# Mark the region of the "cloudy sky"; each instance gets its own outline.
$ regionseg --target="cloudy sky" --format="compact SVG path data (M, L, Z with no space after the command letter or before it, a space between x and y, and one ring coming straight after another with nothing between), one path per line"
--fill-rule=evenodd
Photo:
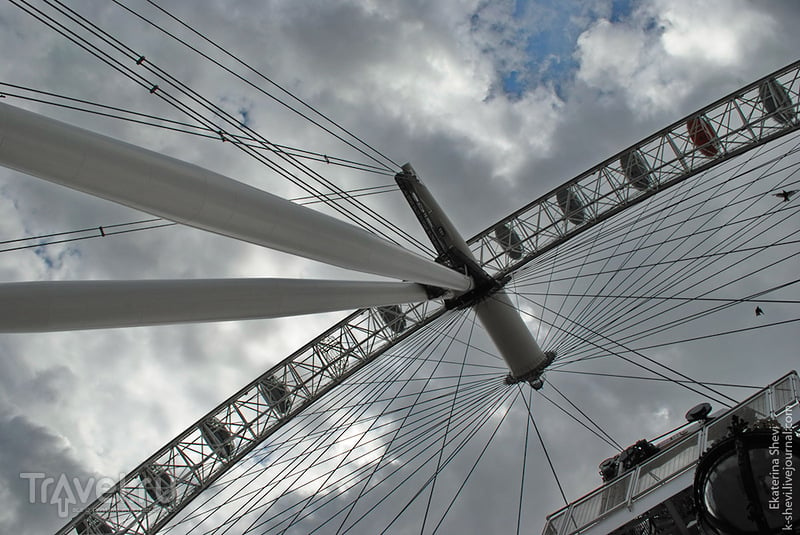
M710 102L797 59L800 6L790 0L759 3L742 0L547 1L302 1L165 2L164 7L400 164L410 161L467 237L602 160ZM113 477L130 469L222 400L342 316L333 314L295 319L29 335L0 335L0 532L33 535L61 525L56 504L30 504L24 472ZM0 281L39 280L234 277L308 277L367 278L188 228L172 227L0 253ZM366 157L175 42L117 5L82 1L69 4L118 39L274 143L365 162ZM189 122L186 117L9 2L0 6L0 82ZM13 97L33 94L3 85L4 101L187 160L288 198L303 196L298 188L227 143L99 117ZM0 168L0 241L137 221L147 215ZM699 379L761 385L797 366L789 350L790 330L761 332L671 350L672 364ZM577 390L575 398L606 413L601 417L623 445L679 425L685 409L702 399L679 390L609 379L595 390ZM555 414L542 414L544 434L570 500L597 485L596 464L613 452ZM539 451L535 474L536 487L526 495L526 529L538 533L547 514L563 504ZM393 177L320 164L323 175L348 190L393 184ZM369 204L415 236L423 237L398 192L368 198ZM132 9L170 29L232 67L237 64L144 2L129 2ZM789 305L767 310L776 320L797 318L796 308ZM460 514L461 531L491 518ZM501 483L485 474L485 489L499 496ZM236 66L249 82L273 90L264 80ZM747 390L728 390L737 399ZM754 352L760 365L751 367Z

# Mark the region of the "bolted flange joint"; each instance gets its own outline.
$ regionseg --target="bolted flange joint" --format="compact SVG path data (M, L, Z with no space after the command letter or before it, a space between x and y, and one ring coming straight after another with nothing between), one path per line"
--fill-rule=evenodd
M522 382L528 382L534 390L540 390L544 384L544 379L543 374L546 369L556 358L556 351L548 351L544 353L546 360L542 365L522 376L516 377L509 373L504 380L505 384L510 385L516 384Z

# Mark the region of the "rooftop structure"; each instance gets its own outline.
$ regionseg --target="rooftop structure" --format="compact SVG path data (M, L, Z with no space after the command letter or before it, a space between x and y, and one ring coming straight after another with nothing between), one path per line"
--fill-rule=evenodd
M771 417L784 426L792 423L791 412L800 402L800 380L796 371L792 371L732 408L713 415L706 420L692 423L659 444L659 453L565 507L548 516L543 535L599 534L624 535L651 535L660 534L691 535L701 533L695 519L695 507L692 489L696 466L700 457L707 449L726 436L733 416L752 421Z

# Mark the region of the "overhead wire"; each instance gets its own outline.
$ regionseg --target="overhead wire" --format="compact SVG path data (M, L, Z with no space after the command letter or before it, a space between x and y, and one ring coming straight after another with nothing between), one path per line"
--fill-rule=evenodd
M742 232L736 237L738 247L726 246L728 242L737 243L731 239L719 241L710 247L704 250L704 254L688 256L709 242L712 235L707 235L692 245L690 249L682 251L680 255L682 260L689 263L685 266L681 266L680 272L684 273L699 270L701 265L705 269L717 262L721 258L712 258L726 253L731 250L743 249L745 245L760 235L756 227L751 226L748 230L752 237L746 240ZM667 277L668 267L664 266L660 271L656 270L654 276L649 279L657 284L651 289L661 288L661 291L678 287L685 281L686 277ZM743 207L725 222L729 224L740 216L758 201L754 200L749 204ZM630 291L637 287L644 287L644 283L635 279L625 286L625 291ZM610 300L611 307L609 311L613 314L620 309L621 303ZM679 250L679 244L675 244L672 248L664 253L661 257L662 259ZM613 320L604 323L601 327L606 328L612 324ZM641 303L637 303L629 310L633 311L640 307ZM742 196L747 189L738 191L736 197ZM767 220L761 219L758 224L765 225ZM717 252L725 246L727 250L720 253ZM653 302L653 309L660 304L657 302ZM765 176L770 168L766 168L763 173ZM717 195L710 195L708 199L715 198ZM612 291L620 287L623 280ZM598 318L599 311L593 315ZM692 287L698 283L693 281ZM711 215L705 221L710 221ZM686 282L685 286L690 286ZM607 309L606 314L610 314ZM709 261L700 263L705 260Z
M433 533L436 533L453 507L461 493L491 444L510 412L513 404L513 398L500 417L497 424L488 438L486 443L483 447L458 488L452 498L439 521L434 528ZM511 396L509 390L504 400ZM498 410L503 406L500 403Z
M680 372L669 366L628 347L623 344L604 335L585 325L578 325L592 335L619 348L627 353L635 355L653 365L664 369L675 375L687 380L691 383L705 388L710 391L735 403L736 400ZM656 375L672 380L673 378L628 357L619 352L602 345L586 337L576 334L574 328L571 331L572 336L579 338L585 343L588 344L617 357L631 364L646 370ZM676 382L677 385L699 394L706 395L689 385ZM532 314L520 309L520 314L532 317ZM550 309L548 312L558 317L558 314L554 314L554 310ZM728 402L717 400L721 403L730 406Z
M627 253L622 255L622 266L626 265L640 248L647 236L649 236L667 220L667 216L662 218L652 218L650 222L642 232L639 237ZM580 313L576 313L574 306L572 310L568 315L576 318L576 320L582 323L590 320L587 315L599 316L600 311L592 311L593 301L585 305ZM620 240L610 256L614 257L622 244L630 236L629 232L636 228L641 228L642 222L642 216L645 210L641 210L639 216L632 223L627 226L627 230L624 236ZM574 286L587 263L589 254L586 259L581 265L574 277L572 281L570 291ZM563 347L557 337L553 342L555 350L558 351ZM611 278L603 283L601 290L602 292L611 282ZM599 279L599 272L589 283L589 286ZM603 269L610 264L610 258L603 265ZM562 341L566 336L564 330L560 330L562 337ZM671 195L673 199L677 193L674 189ZM562 317L566 317L567 315L561 315L561 308L557 313ZM614 276L620 274L615 268ZM563 325L565 320L560 323Z
M373 210L351 199L335 184L301 163L285 157L284 153L276 152L278 156L293 164L307 174L335 192L342 194L343 199L349 201L355 207L363 211L378 221L407 239L409 235L398 228L391 226L384 217ZM190 88L150 62L146 60L139 65L155 69L156 73L165 78L171 80L172 84L180 87L184 93L194 95L194 99L214 109L217 114L231 118L229 114L194 91ZM115 0L115 4L179 42L188 46L186 42L130 8ZM243 77L235 73L193 47L188 47L192 50L201 54L201 56L219 66L245 83L259 90L259 88ZM325 130L372 159L377 163L380 162L333 133L297 110L290 107L294 111L317 126ZM234 120L229 122L238 129L247 131L253 136L257 136L256 132L240 122ZM175 19L194 33L202 37L200 33L188 26L185 22ZM60 4L64 5L58 0L54 0ZM366 225L366 222L362 221L362 225ZM165 13L170 14L157 6ZM391 172L390 167L385 168ZM269 143L259 136L264 142ZM410 239L413 244L415 239ZM372 230L378 232L372 226ZM416 245L422 245L418 241ZM395 164L395 168L400 167ZM265 94L269 94L261 90Z
M620 265L615 266L610 270L611 278L606 281L601 289L604 290L608 285L625 267L633 258L635 254L643 250L643 246L647 238L655 234L656 229L663 227L663 222L668 220L669 216L674 214L668 212L666 217L656 219L652 219L649 225L643 229L638 240L630 248L628 252L624 254ZM591 309L592 301L584 307L582 312L577 315L570 314L571 317L575 317L576 321L583 323L590 321L594 317L598 317L609 313L608 306ZM626 269L634 269L638 272L643 267L656 267L654 266L643 266L642 264L654 256L660 249L654 249L642 259L639 259L634 267ZM626 291L643 279L639 277L619 280L612 290L618 288L623 284L627 282ZM688 192L693 189L685 186L682 193L680 190L673 190L672 194L673 198L679 196L685 200L688 196ZM680 226L675 227L672 232L666 239L672 238L683 225L686 224L687 219L683 218ZM703 205L708 202L712 195L704 196L702 203L695 208L695 214ZM572 274L572 278L573 284L581 275L582 267L577 274ZM664 238L659 237L658 243L659 247L663 247L665 240ZM661 253L661 260L665 259L669 255L669 251ZM629 228L639 225L641 225L641 220L636 220ZM593 274L593 281L597 280L597 276L602 273ZM691 181L697 182L701 179L695 176ZM681 203L673 203L672 206L676 207ZM586 265L585 260L581 267ZM608 260L604 265L608 266ZM562 331L562 339L564 335L564 331ZM673 208L670 212L675 212ZM642 208L641 212L646 211Z
M0 253L36 248L59 244L124 234L178 225L178 223L159 218L150 218L123 223L87 227L70 231L55 232L0 241L0 246L23 242L36 241L32 243L10 247L0 248ZM358 197L364 197L395 192L393 186L387 186L376 186L351 190L351 195ZM305 196L289 199L302 205L312 205L323 201L313 196ZM43 241L49 238L60 238L55 240Z
M307 428L315 429L319 427L319 419L341 411L340 405L343 399L352 398L355 394L360 397L384 390L389 383L381 383L365 391L348 389L339 389L334 391L334 395L325 397L322 404L329 409L317 412L303 411L298 419L293 420L292 426L296 431L279 443L277 450L266 447L262 448L262 453L257 454L255 461L245 474L252 473L257 477L268 469L272 469L279 465L281 458L291 452L292 456L288 459L287 470L293 470L310 453L324 447L324 440L331 435L326 431L316 430L309 433ZM203 502L194 504L194 510L185 512L185 518L166 529L168 531L189 520L195 519L194 512L207 505L229 485L230 481L221 481L213 486L218 488L216 493L206 498ZM435 335L438 329L434 328L422 334L419 340L411 345L412 350L417 344L428 345L441 343ZM383 373L383 369L391 360L379 359L374 366L363 370L360 374L375 377ZM277 479L293 473L284 471L276 473L271 483L258 485L257 492L266 492L270 484ZM229 499L212 510L205 512L207 518L225 504L230 504L247 496L240 492L233 501ZM452 316L446 319L440 318L436 323L446 323L446 329L452 328L459 316ZM416 362L408 360L397 371L401 373ZM347 429L351 423L339 421L338 429ZM303 451L297 451L301 443L312 441ZM258 459L270 457L271 462L262 464ZM274 452L284 450L280 457L274 459ZM417 359L416 363L420 367L425 359ZM292 436L299 438L300 442L292 442ZM241 481L242 475L236 475L237 481ZM251 479L248 485L253 483L256 479ZM362 403L357 406L363 407L363 397Z
M533 292L527 291L518 293L533 297L544 297L548 296L561 297L583 297L592 298L617 299L683 301L715 302L730 303L756 302L763 303L786 304L799 304L800 300L792 299L764 299L755 297L722 298L700 297L694 296L690 297L654 295L625 295L581 293Z
M453 434L449 444L461 436L460 441L455 447L454 452L443 462L444 466L453 459L466 443L472 440L474 434L490 420L490 415L486 414L486 406L491 412L491 407L503 400L502 396L498 401L494 401L497 396L501 396L505 390L501 385L497 383L492 394L484 394L483 404L478 406L474 404L466 408L472 413L471 420L465 420L461 414L457 419L458 425L462 428ZM383 493L383 497L352 523L344 532L348 531L381 505L385 500L416 475L418 469L412 472L396 485ZM437 447L438 439L430 442L421 450L415 452L415 458L419 458L420 454L435 449L432 453L423 459L421 467L433 461L439 451ZM401 473L401 467L397 466L381 482L385 481L393 475ZM438 427L431 436L435 437L442 425L440 421ZM420 443L416 440L410 441L416 449ZM367 489L364 494L372 492L377 486ZM320 525L314 530L316 531L324 527ZM473 427L464 427L468 424Z
M528 446L530 426L530 419L526 418L526 426L523 450L523 455L520 482L519 503L517 513L517 518L516 535L520 535L522 520L523 503L525 492L525 480L528 458ZM529 404L532 395L529 391L528 398Z
M9 91L0 91L0 96L19 99L119 120L134 124L152 127L209 139L220 140L220 132L208 126L198 125L123 108L103 104L0 81L0 86L10 87L37 94L67 101L73 104L69 104ZM251 136L229 134L230 141L255 149L275 152L276 149L295 157L385 176L394 176L394 173L373 165L327 154L276 143L267 146ZM329 194L336 198L338 194Z
M471 326L469 331L457 380L452 396L452 401L449 414L447 420L441 448L438 458L433 480L430 486L430 490L420 530L421 533L424 533L432 501L439 472L441 471L442 461L444 450L444 445L446 444L455 407L462 381L461 381L470 347L475 328L475 323L477 318L477 314L473 312Z
M304 505L295 515L292 520L289 521L289 525L293 524L298 518L302 513L306 506ZM361 435L356 443L353 447L353 449L357 448L359 444L362 437L366 435L371 428L371 424L365 433ZM446 352L452 342L448 342L445 348L445 352ZM311 501L313 501L313 495L306 504L306 505ZM323 484L327 483L327 479ZM338 469L341 466L337 466ZM347 457L345 456L343 460ZM438 369L438 363L437 366ZM434 371L435 374L435 368Z
M252 66L188 24L184 21L153 1L146 0L164 14L221 52L282 92L352 138L359 143L387 161L392 167L375 160L389 170L400 168L398 164L365 141L311 105ZM160 28L159 28L191 50L204 57L259 91L327 132L356 150L363 151L359 149L290 105L266 91L262 88L253 84L193 46ZM117 0L112 0L119 6L130 11L128 7L123 5ZM146 23L154 24L145 18Z
M628 343L659 333L698 319L705 316L724 310L737 303L732 301L725 301L721 305L703 310L677 320L668 320L656 326L650 327L627 336L623 336L618 340ZM762 290L745 297L745 301L758 296L763 295L800 283L800 280L795 280ZM697 337L692 337L691 339L675 340L652 346L642 347L636 349L648 349L652 347L663 347L667 345L680 343L684 341L714 337L724 335L721 333L715 333L707 336ZM749 330L768 327L770 325L760 325L741 330L725 331L731 334L735 334ZM585 356L580 358L565 362L577 362L596 357L589 356ZM745 277L756 273L761 270L756 270L753 272L748 273ZM775 263L782 263L788 259L784 258ZM615 335L624 332L618 329Z
M539 390L539 395L544 399L551 403L553 406L579 425L612 448L612 450L618 450L617 446L611 441L603 435L580 419L565 409L549 397L543 392Z
M662 222L662 230L682 226L693 219L717 212L725 207L718 207L711 212L699 213L691 217L684 215L678 219L679 214L707 203L710 188L716 187L716 183L709 179L708 174L691 180L686 187L671 190L672 197L683 191L692 191L691 197L684 195L683 199L678 201L664 200L664 192L658 196L658 206L653 206L653 200L642 208L623 213L612 219L603 222L599 228L593 228L592 232L602 233L606 244L605 250L613 249L619 240L618 235L626 234L632 226L637 229L638 236L648 236L647 232L636 226L648 220L657 220ZM563 252L559 263L559 271L566 271L570 269L569 259L573 258L582 262L584 256L582 252L588 241L594 239L590 233L583 233L570 241L570 247ZM769 164L785 159L787 155L796 153L800 148L796 145L786 152L730 178L729 182L746 176ZM529 278L542 270L536 266L549 265L545 262L555 250L546 254L516 277L522 279ZM697 198L702 199L670 214L676 217L674 222L669 222L665 214ZM775 174L800 167L800 162L796 161L780 169L774 170ZM768 192L763 191L744 198L738 202L764 198ZM774 147L770 146L766 152L773 152L782 146L794 141L790 137ZM724 168L711 175L712 179L726 173ZM657 247L660 243L641 245L645 249ZM698 229L702 233L712 231L718 227ZM744 187L749 187L749 183L736 186L730 191ZM601 261L603 256L589 262L595 263ZM685 239L685 235L675 239ZM708 187L703 184L709 182Z
M617 314L614 316L618 318L621 317L627 317L626 314L622 313L624 314ZM548 279L548 288L551 283L551 279ZM641 316L637 316L637 321L641 319ZM717 228L722 228L726 225L721 225ZM697 256L704 257L709 255L699 255ZM524 290L520 290L521 293L524 293ZM575 277L574 273L571 277ZM632 248L633 251L636 248ZM682 261L687 259L682 259L684 260L679 260ZM791 149L794 150L796 149Z
M569 501L567 498L559 477L542 436L539 430L532 412L532 407L522 395L528 410L528 415L538 438L546 459L556 482L557 486L565 504L569 505ZM521 388L517 385L520 390L521 394Z
M550 370L548 373L562 373L584 375L616 378L665 382L671 382L671 380L658 377L635 376L633 375L596 372L575 370L570 370L558 368ZM715 386L761 390L763 387L759 386L733 383L726 383L707 381L702 381L703 383ZM678 382L688 382L684 380L675 380Z
M683 215L683 218L674 223L671 223L662 227L662 228L666 229L683 225L691 219ZM643 211L647 212L648 216L652 213L660 216L663 211L662 209L655 210L651 207L647 206ZM703 233L712 232L723 227L719 226L715 226L717 227L702 228L695 232ZM763 198L767 193L759 193L749 197L745 200L750 200ZM650 244L643 244L641 247L645 249L652 248L660 245L661 241ZM718 213L722 207L718 207L710 213ZM617 225L623 227L630 224L626 221L622 221L623 225ZM677 239L684 239L690 235L677 236ZM747 221L751 218L743 218L738 221ZM792 166L797 168L797 162ZM639 235L648 235L643 232ZM633 248L630 250L634 251L637 249ZM564 270L568 269L567 265ZM789 168L785 168L782 170L786 170ZM704 215L703 213L698 215ZM581 245L579 242L577 245Z
M567 396L550 381L548 381L548 385L558 394L571 406L589 422L595 428L609 440L619 451L623 450L622 446L592 418L584 411L580 408Z
M480 405L476 404L473 404L472 403L473 407L478 406ZM498 386L500 386L500 382L498 380ZM456 420L459 420L459 418L456 418ZM412 443L413 445L413 442Z
M76 12L59 1L44 0L45 3L120 53L130 62L156 75L203 108L213 111L215 117L222 118L234 129L245 131L266 145L271 144L257 133L217 106L192 90L184 84L142 57ZM223 140L227 140L226 133L195 110L171 95L164 88L142 76L115 57L101 50L90 42L32 5L26 0L10 0L11 2L127 77L134 81L154 95L180 110L207 127L216 129L222 133ZM253 157L277 173L303 189L324 199L325 194L299 178L300 177L269 158L264 154L239 144L233 144L239 149ZM390 224L381 216L369 208L361 207L371 217L380 224L427 253L431 249L409 234ZM321 182L336 191L335 185L297 160L278 150L271 153L286 163L290 163L301 172ZM329 206L362 227L396 243L394 239L362 218L334 203L328 202ZM348 199L345 192L343 198Z
M640 328L632 334L618 338L621 341L628 342L637 340L655 333L679 326L707 315L725 310L737 303L727 302L678 319L672 319L665 322L656 327ZM765 269L790 261L794 255L787 255L767 265L755 269L726 283L721 284L707 291L706 294L716 291L724 287L741 281L760 272ZM780 283L777 287L756 292L751 296L762 295L797 282ZM612 335L619 335L626 330L620 326L608 332ZM663 310L639 320L649 320L663 315ZM682 302L668 308L667 311L672 311L682 306L687 302ZM709 274L703 281L713 278L715 274ZM727 266L724 270L732 269L736 266Z

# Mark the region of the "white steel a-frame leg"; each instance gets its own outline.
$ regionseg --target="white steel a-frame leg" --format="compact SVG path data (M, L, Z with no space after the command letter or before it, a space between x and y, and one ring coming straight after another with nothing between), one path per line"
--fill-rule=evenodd
M354 270L461 291L470 288L471 280L462 274L415 254L359 228L206 169L5 104L0 104L0 165L181 223L303 257Z
M412 283L274 279L239 279L108 281L63 281L14 283L0 284L0 332L34 332L108 328L181 323L270 318L423 301L427 299L425 288Z

